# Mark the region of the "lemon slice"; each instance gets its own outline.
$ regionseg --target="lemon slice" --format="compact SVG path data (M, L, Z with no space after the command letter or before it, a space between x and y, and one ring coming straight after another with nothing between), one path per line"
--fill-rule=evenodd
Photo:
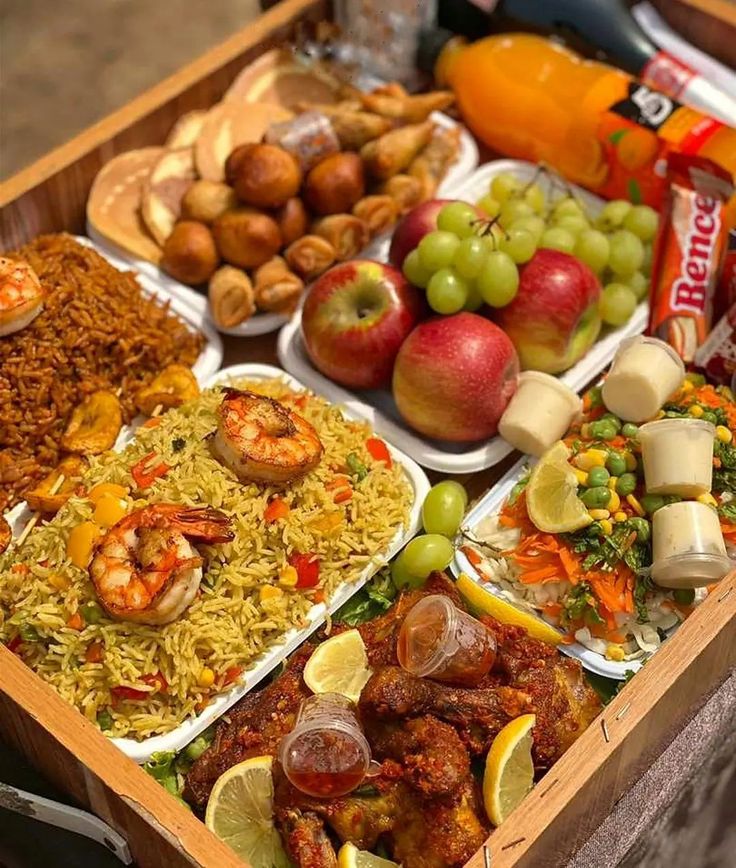
M377 856L367 851L361 851L353 843L345 843L340 849L338 856L338 868L398 868L397 863Z
M272 759L269 755L249 759L234 766L218 778L208 801L205 818L206 826L234 850L239 856L253 868L288 868L290 862L283 848L280 836L273 823L273 784L271 771Z
M577 495L578 480L572 467L568 464L569 450L563 441L559 441L545 452L533 469L525 491L527 507L530 519L539 530L550 533L572 532L588 525L593 521L585 506Z
M483 782L483 794L485 809L490 820L496 827L502 823L532 789L534 769L531 755L532 741L532 729L536 722L536 716L532 714L525 714L509 722L494 739L487 756Z
M467 574L461 573L456 582L457 590L466 601L475 609L485 614L490 615L502 623L523 627L527 632L532 637L551 644L559 644L563 635L553 627L534 615L489 592L475 582Z
M358 630L352 629L334 636L319 645L310 658L305 667L303 677L308 688L314 693L319 694L332 692L342 694L357 703L361 692L371 675L364 643Z

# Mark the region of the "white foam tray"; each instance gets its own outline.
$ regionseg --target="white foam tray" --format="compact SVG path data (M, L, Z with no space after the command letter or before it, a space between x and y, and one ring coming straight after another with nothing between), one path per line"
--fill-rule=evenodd
M370 420L376 430L412 456L423 466L445 473L469 473L492 467L514 450L500 435L481 443L461 444L432 440L413 431L402 419L389 389L353 393L329 380L313 366L306 352L301 335L301 311L298 311L280 333L278 341L278 357L283 367L310 387L337 402L348 405L357 413ZM613 329L607 328L585 357L561 375L560 379L578 393L593 381L610 363L619 344L626 338L644 332L648 319L648 305L642 302L626 325ZM498 160L481 166L451 192L453 197L475 201L485 193L492 178L502 172L511 171L524 180L530 179L537 168L532 164L514 160ZM578 187L570 185L594 214L602 207L603 200ZM374 252L374 258L387 263L390 240L385 238Z
M522 458L484 495L464 517L462 527L472 533L482 520L499 512L514 487L524 475L528 467L535 463L535 459ZM576 642L569 645L559 644L558 650L580 661L584 668L596 674L615 679L625 680L627 671L639 671L645 659L618 662L607 660L604 656ZM495 596L508 602L514 602L503 593L499 585L484 580L475 569L463 552L457 547L451 568L455 576L465 573L474 581ZM540 621L550 626L542 617L534 614ZM668 633L669 637L678 627L674 627Z
M206 299L203 307L199 304L197 294L183 286L187 293L172 292L164 282L151 275L142 272L137 275L138 281L145 293L170 303L170 309L175 313L193 330L198 330L204 334L206 341L204 348L192 368L193 373L201 385L207 380L220 368L223 357L223 345L220 336L209 320L204 314L206 310ZM131 263L124 260L109 251L106 246L84 236L75 236L75 240L84 245L93 248L119 270L131 271Z
M157 751L180 750L218 718L288 656L324 623L326 615L335 611L353 595L421 529L421 506L430 487L429 480L417 463L399 449L388 443L392 459L402 466L413 491L414 497L407 527L399 529L390 545L383 551L375 555L374 561L355 582L340 584L328 604L314 604L307 617L307 626L300 630L294 629L287 632L280 641L273 644L245 673L244 681L212 701L202 713L186 721L171 732L139 741L128 738L112 738L113 743L137 763L144 763ZM294 389L303 389L304 385L285 372L273 366L247 363L222 369L202 385L209 387L242 378L261 380L281 378ZM24 504L19 504L6 516L16 538L32 514ZM115 449L120 450L134 435L130 428L116 443ZM344 408L344 416L355 419L359 417L348 408Z
M196 307L202 309L207 322L215 326L209 314L207 296L195 291L175 280L153 263L137 258L102 235L88 222L87 232L97 245L135 269L143 275L147 275L166 288L172 296L185 299L195 296ZM436 111L431 117L439 125L450 128L460 125L461 131L459 156L448 172L438 190L438 196L451 196L452 192L478 165L479 155L475 141L466 128L442 113ZM288 321L288 317L280 314L262 312L256 314L243 324L230 328L215 327L222 333L237 336L255 336L276 331ZM374 258L390 242L390 231L372 240L360 255L365 258Z

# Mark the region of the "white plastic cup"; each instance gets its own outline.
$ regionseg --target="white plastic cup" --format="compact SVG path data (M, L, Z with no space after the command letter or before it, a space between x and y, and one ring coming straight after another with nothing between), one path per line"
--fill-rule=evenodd
M482 623L467 613L459 609L444 595L430 595L415 604L404 619L398 638L397 655L401 666L413 675L465 686L475 686L490 669L495 660L496 648L495 637Z
M513 447L524 453L539 457L555 442L564 436L573 422L582 413L582 399L571 389L559 379L546 373L535 371L526 371L519 374L518 387L502 416L498 427L499 433Z
M653 555L652 578L655 583L665 588L699 588L721 580L733 566L727 554L718 516L714 509L696 501L683 501L662 507L654 513L652 521L652 533Z
M641 449L647 493L676 495L687 498L693 498L709 492L712 484L713 448L715 433L715 426L701 419L679 418L668 418L645 424L639 428L637 436Z
M371 764L371 751L357 718L352 702L340 694L328 693L309 697L303 701L293 730L282 741L279 748L279 758L286 776L297 789L312 796L330 798L347 794L362 782Z
M685 375L684 363L675 350L667 343L656 338L639 335L623 341L618 348L610 370L602 386L602 399L607 409L625 421L638 423L653 419L666 401L681 384Z

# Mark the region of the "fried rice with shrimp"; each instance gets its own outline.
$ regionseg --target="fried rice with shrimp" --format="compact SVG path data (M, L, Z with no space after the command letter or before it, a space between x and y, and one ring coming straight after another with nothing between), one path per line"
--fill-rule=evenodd
M325 448L317 469L285 488L241 482L214 458L205 437L215 428L215 411L223 396L219 387L205 391L198 399L142 426L124 451L94 457L80 489L48 524L34 528L19 553L10 548L0 559L0 639L69 702L111 736L141 739L171 731L239 679L264 651L293 627L300 627L313 604L328 599L342 581L355 581L369 565L382 563L382 555L402 525L407 525L413 492L401 466L372 458L370 426L345 419L339 409L308 393L294 393L280 380L235 383L239 387L279 399L314 425ZM196 598L177 620L162 627L111 619L99 605L87 570L73 565L68 549L72 529L93 519L95 507L86 493L101 483L117 484L129 490L128 510L156 502L215 507L230 519L234 541L198 549L206 558L203 578ZM319 561L319 583L311 588L290 587L280 580L291 556L308 554ZM152 481L141 497L130 471L153 452L169 469Z

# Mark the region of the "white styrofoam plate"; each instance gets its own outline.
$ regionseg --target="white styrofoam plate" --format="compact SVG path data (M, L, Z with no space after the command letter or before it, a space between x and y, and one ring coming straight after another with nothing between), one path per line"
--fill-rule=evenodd
M509 470L473 507L464 517L462 527L471 532L484 519L499 512L514 487L525 474L527 468L535 463L535 459L525 457L512 466ZM579 660L586 670L609 678L624 680L627 676L627 672L635 672L639 670L647 658L620 662L607 660L604 656L587 648L579 642L568 645L560 644L557 650ZM508 602L515 602L512 598L506 595L499 585L485 580L476 570L462 551L457 547L451 569L455 576L465 573L474 581L495 596ZM668 637L676 630L676 626L667 631ZM542 617L533 613L539 620L550 626Z
M339 585L328 604L314 604L307 617L308 625L302 629L292 629L258 658L244 674L244 681L213 700L201 714L187 720L171 732L139 741L129 738L113 738L112 742L137 763L144 763L157 751L179 751L248 692L324 623L327 613L333 613L361 588L378 570L382 564L388 562L421 528L421 506L430 487L429 481L420 466L400 450L388 443L392 459L403 468L414 495L407 527L399 528L393 540L387 548L374 556L374 560L356 581ZM276 367L258 364L243 364L223 369L202 384L207 387L243 378L258 380L281 378L294 390L306 388L298 380ZM6 517L12 528L14 537L20 533L31 514L24 504L18 504ZM120 450L133 435L130 430L116 442L115 448ZM344 408L344 415L348 418L359 419L349 408Z
M142 272L137 275L138 281L145 293L170 303L170 309L180 317L191 329L200 331L205 337L205 346L192 368L193 373L201 385L220 368L223 357L223 346L221 338L209 319L204 314L206 308L197 304L197 294L190 290L186 290L194 298L171 291L164 281L158 281L157 277ZM75 240L84 245L93 248L119 270L128 271L132 270L131 263L110 252L106 246L84 236L75 236Z
M202 309L207 322L214 326L208 310L208 302L206 296L176 281L153 263L138 258L101 235L88 221L87 232L97 245L143 275L147 275L163 286L174 297L192 300L193 295L196 308ZM461 131L459 155L438 189L437 196L451 196L455 188L477 167L479 157L476 143L466 128L442 113L436 111L431 118L438 124L448 128L459 126ZM280 314L259 312L244 323L230 328L215 327L222 333L237 336L255 336L276 331L288 321L288 317ZM360 255L364 258L375 258L390 241L391 230L373 239Z
M478 471L495 465L513 451L513 447L498 435L487 442L460 444L429 439L415 432L402 420L389 389L353 393L329 380L313 366L306 352L301 335L301 312L297 311L293 318L281 331L278 341L279 360L283 367L313 389L340 403L348 404L358 413L371 421L377 431L412 456L425 467L448 473L465 473ZM644 331L648 318L648 305L644 302L639 304L629 322L618 328L604 328L602 335L583 358L559 377L577 393L593 380L610 364L620 341ZM491 178L502 172L511 171L523 180L529 180L537 170L533 164L515 160L498 160L481 166L451 192L452 197L475 201L486 193ZM603 199L571 184L576 193L593 214L603 206ZM374 259L388 261L389 239L384 239L374 252Z

